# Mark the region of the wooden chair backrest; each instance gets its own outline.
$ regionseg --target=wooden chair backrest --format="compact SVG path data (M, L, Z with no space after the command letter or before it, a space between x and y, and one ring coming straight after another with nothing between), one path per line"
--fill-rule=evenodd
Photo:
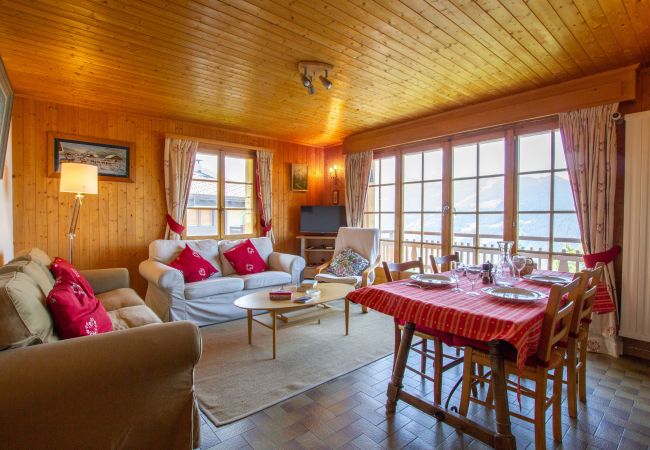
M577 299L569 333L574 336L578 333L583 321L590 319L596 294L597 289L603 275L603 263L597 263L594 269L584 269L579 273L575 274L574 279L580 279L579 295Z
M424 269L421 256L416 259L416 260L399 263L389 262L384 261L382 264L384 269L385 276L388 282L394 281L392 273L397 273L397 278L395 279L400 279L400 273L412 269L418 269L420 274L424 273Z
M450 255L444 255L439 257L435 257L432 255L430 255L430 262L432 267L433 273L439 273L438 265L446 264L453 261L458 262L460 261L460 257L458 252Z
M550 359L552 349L561 341L565 341L568 335L571 323L572 316L580 286L580 277L565 285L554 284L551 288L542 326L542 333L537 353L537 359L547 363ZM567 296L566 303L563 304L563 298Z

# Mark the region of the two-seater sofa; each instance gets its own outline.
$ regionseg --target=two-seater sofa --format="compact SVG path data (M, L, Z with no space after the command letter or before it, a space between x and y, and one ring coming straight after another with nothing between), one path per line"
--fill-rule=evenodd
M305 260L299 256L274 252L271 239L264 237L250 239L252 243L268 267L267 271L246 275L238 275L223 254L239 244L242 240L156 240L149 245L149 259L139 265L140 274L149 282L145 301L163 321L190 320L201 326L224 322L245 317L246 312L233 304L235 300L250 293L300 282L305 266ZM217 269L218 273L203 281L185 283L182 272L167 265L173 261L187 245L206 259Z
M194 368L201 354L201 340L197 327L191 322L163 323L129 286L129 272L123 268L80 271L88 281L111 318L114 331L106 333L63 340L59 340L45 301L55 281L49 270L51 259L43 250L32 249L20 253L16 258L0 268L0 406L0 447L5 449L98 448L161 448L187 449L200 447L200 424L194 390Z

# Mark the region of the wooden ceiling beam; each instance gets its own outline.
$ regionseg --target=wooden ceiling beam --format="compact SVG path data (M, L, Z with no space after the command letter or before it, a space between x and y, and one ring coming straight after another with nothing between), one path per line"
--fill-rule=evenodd
M526 120L549 116L563 112L590 107L602 104L632 100L636 99L636 82L639 63L629 66L513 95L407 121L351 135L344 139L344 152L349 153L380 149L449 135L466 131L471 131Z

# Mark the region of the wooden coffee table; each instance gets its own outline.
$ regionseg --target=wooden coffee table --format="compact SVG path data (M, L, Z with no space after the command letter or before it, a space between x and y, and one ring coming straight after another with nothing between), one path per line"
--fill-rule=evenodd
M273 301L269 299L269 290L252 293L235 300L235 306L247 310L248 342L252 344L252 325L254 321L272 330L272 337L273 359L276 359L276 334L278 327L278 321L281 321L283 326L288 326L315 320L320 323L319 317L326 313L338 310L326 304L333 301L344 299L348 293L354 290L354 286L348 284L332 283L319 283L316 289L320 290L320 295L315 297L312 302L306 304L296 303L289 300ZM349 319L349 302L345 301L345 323L347 331ZM268 311L268 315L253 317L253 311L260 310ZM293 314L295 312L314 308L317 311Z

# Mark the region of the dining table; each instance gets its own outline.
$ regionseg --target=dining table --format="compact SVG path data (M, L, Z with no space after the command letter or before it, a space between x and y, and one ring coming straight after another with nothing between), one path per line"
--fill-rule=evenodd
M504 363L506 357L515 359L518 367L522 369L527 358L535 354L541 338L543 320L551 285L520 278L516 280L515 287L536 291L545 295L534 302L521 303L496 298L484 292L482 288L495 286L477 282L475 292L480 295L470 295L471 284L467 277L459 276L457 285L463 291L455 291L456 283L444 286L425 288L408 279L364 287L348 293L347 299L381 313L387 314L403 325L402 336L387 391L386 409L388 413L395 413L397 401L401 400L479 440L487 445L499 449L516 449L516 440L511 429ZM441 337L445 343L460 347L475 343L489 348L491 379L494 395L495 429L486 427L441 404L436 404L404 390L403 379L415 329L425 329ZM536 270L534 275L552 275L570 280L573 274ZM452 273L447 272L443 274L453 277Z

